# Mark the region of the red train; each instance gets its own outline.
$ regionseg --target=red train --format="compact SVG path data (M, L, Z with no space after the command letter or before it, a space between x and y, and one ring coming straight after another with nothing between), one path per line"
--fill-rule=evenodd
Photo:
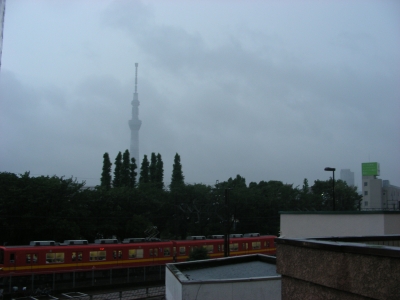
M63 243L57 243L53 241L45 241L31 242L29 246L0 246L0 277L47 273L58 273L85 270L98 270L158 265L163 265L167 263L187 261L190 252L197 247L206 247L211 258L224 257L224 241L223 236L211 236L207 239L203 236L194 236L186 240L164 241L147 241L143 239L125 239L121 244L115 239L102 239L90 244L85 240L68 240ZM261 236L257 234L247 234L243 235L231 235L229 242L230 248L230 256L244 255L257 253L271 255L275 255L275 236Z

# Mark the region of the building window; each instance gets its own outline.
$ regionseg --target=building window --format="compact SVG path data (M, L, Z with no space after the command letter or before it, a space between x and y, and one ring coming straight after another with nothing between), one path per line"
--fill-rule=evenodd
M368 191L364 191L364 195L368 195Z
M364 204L364 206L368 206L368 201L365 201Z
M368 186L368 182L364 182L364 186Z

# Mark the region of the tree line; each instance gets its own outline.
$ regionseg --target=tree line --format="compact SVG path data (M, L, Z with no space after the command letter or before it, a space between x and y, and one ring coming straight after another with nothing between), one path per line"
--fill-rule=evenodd
M113 169L108 153L104 154L100 185L93 188L86 187L84 182L79 182L75 179L55 176L42 176L34 177L28 172L19 175L7 172L0 173L0 244L24 245L33 240L49 240L62 241L68 239L86 239L90 241L99 238L117 238L148 237L148 228L161 239L184 239L189 235L202 235L254 232L279 235L279 211L321 211L332 210L332 178L325 181L316 180L311 188L305 178L302 187L297 187L274 180L246 183L246 179L239 175L214 185L185 183L179 154L175 155L170 184L165 187L162 155L152 153L149 160L145 154L138 173L135 159L130 157L127 149L124 153L119 152L115 160ZM356 187L348 186L344 181L336 180L335 187L336 210L357 210L362 197L357 193Z

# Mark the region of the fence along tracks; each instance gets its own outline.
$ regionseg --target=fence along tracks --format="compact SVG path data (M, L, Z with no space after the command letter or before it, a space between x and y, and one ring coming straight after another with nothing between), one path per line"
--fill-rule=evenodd
M128 290L112 292L107 292L96 294L85 294L77 292L65 293L60 295L52 296L51 295L47 296L30 296L18 298L10 298L13 300L54 300L58 299L65 300L71 299L72 300L124 300L145 299L149 299L158 300L165 299L165 286L160 286L156 287L151 287L141 288L133 290Z

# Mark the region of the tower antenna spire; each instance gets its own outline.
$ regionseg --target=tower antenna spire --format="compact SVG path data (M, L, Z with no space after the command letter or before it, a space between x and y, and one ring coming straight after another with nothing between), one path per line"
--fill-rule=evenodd
M135 87L133 97L133 99L131 103L132 107L132 117L130 121L128 123L131 130L130 152L130 156L135 158L136 163L139 164L139 130L141 126L142 122L139 119L139 105L140 103L138 98L137 87L137 85L138 63L135 63L136 70L135 73Z
M138 63L135 63L135 69L136 67L135 74L135 93L137 93L137 79L138 67Z

